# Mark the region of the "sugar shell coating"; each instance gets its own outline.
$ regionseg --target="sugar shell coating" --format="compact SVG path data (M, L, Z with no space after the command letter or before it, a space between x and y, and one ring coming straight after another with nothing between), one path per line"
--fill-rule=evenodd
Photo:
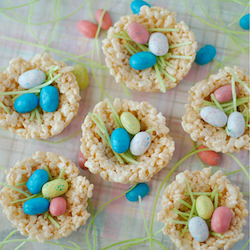
M164 235L169 236L175 245L182 250L191 250L210 249L217 250L222 249L227 250L231 248L236 242L241 240L245 236L242 232L242 228L246 223L245 217L249 214L246 208L246 201L242 199L244 198L238 187L231 184L227 177L223 175L222 171L218 171L211 176L211 167L208 168L205 168L201 171L195 171L191 172L187 170L177 175L175 181L168 185L163 194L161 203L162 207L161 211L157 215L158 221L162 221L166 226L163 230ZM224 236L224 238L210 235L206 242L200 243L191 236L189 232L186 232L182 238L181 233L185 225L178 225L173 223L168 219L179 220L183 220L173 210L175 207L181 211L186 211L186 207L179 202L178 198L190 203L190 196L183 194L189 191L185 182L185 177L188 181L192 192L211 192L217 185L219 193L223 194L218 199L218 205L228 207L232 211L233 217L232 221L228 230ZM193 197L197 199L197 196Z
M209 230L205 220L197 216L190 219L190 220L188 224L188 228L190 233L195 240L199 242L204 242L209 236Z
M130 23L127 27L127 32L130 38L134 41L139 44L143 44L148 42L149 37L149 33L147 29L142 25L138 23L134 22L132 23Z
M163 33L159 32L154 32L156 33L151 34L149 41L149 49L153 54L157 56L161 56L165 55L168 51L169 50L169 46L167 38Z
M64 195L68 205L66 212L61 216L56 218L57 223L61 226L58 230L48 219L44 219L44 216L30 216L25 214L22 209L22 202L11 204L11 201L26 198L24 195L12 189L5 187L0 190L0 203L3 207L3 211L12 223L12 225L18 229L22 235L27 235L30 239L35 239L41 242L52 239L56 240L60 238L69 236L72 232L77 230L81 226L85 224L90 215L86 209L88 205L88 198L92 198L92 191L94 186L83 176L79 176L79 169L68 159L64 155L59 155L49 152L42 152L38 151L29 158L25 158L21 161L18 161L13 168L8 169L6 179L8 184L15 186L15 184L22 182L26 182L33 172L37 169L41 169L46 165L50 170L52 177L58 176L63 168L65 168L64 179L72 179L69 182L70 186L68 190ZM25 185L18 187L24 191L29 192Z
M115 157L110 147L103 142L97 132L98 130L95 124L89 116L86 117L81 127L82 131L81 145L80 149L84 156L87 160L84 166L88 167L89 171L95 174L99 174L103 179L115 182L126 184L130 183L147 182L158 172L167 165L171 158L175 149L173 139L168 135L169 131L165 124L165 118L161 113L157 113L157 110L147 102L144 101L140 103L124 99L121 103L120 99L116 98L113 105L119 116L124 112L131 112L140 120L141 130L145 131L150 128L157 127L157 130L150 133L152 141L150 146L146 153L136 158L136 160L141 164L125 164L121 165ZM103 120L110 135L117 127L112 115L112 111L107 104L106 99L96 105L93 112L98 114Z
M46 78L46 76L44 72L38 69L33 69L28 71L27 71L22 74L18 79L18 83L21 84L19 85L25 89L29 89L37 86L45 82Z
M125 83L128 88L146 92L158 92L163 91L154 68L150 68L139 71L132 69L129 65L129 60L131 55L124 46L127 41L117 38L111 36L112 34L116 34L122 31L126 31L127 27L130 23L135 22L142 24L146 28L175 28L181 30L178 32L161 32L167 36L170 46L179 43L192 42L189 44L171 49L168 51L174 55L180 55L191 56L191 59L172 58L168 60L173 66L173 68L166 66L165 70L172 76L176 78L176 82L171 80L163 74L161 74L166 89L174 88L183 77L187 75L195 58L197 45L194 34L189 29L187 25L182 21L178 24L175 19L176 14L160 7L154 7L150 8L147 6L142 6L139 15L136 14L124 16L109 29L107 39L104 38L102 48L106 57L105 61L108 68L109 68L110 74L114 76L117 83ZM134 44L133 42L128 41L129 43Z
M200 116L200 111L196 109L200 109L205 107L204 100L211 101L210 94L220 87L226 85L230 84L232 79L232 74L229 67L225 67L224 69L220 69L216 75L212 75L207 79L199 82L188 91L190 95L188 99L190 103L185 105L186 112L182 119L182 126L185 131L190 134L192 140L198 141L207 147L217 152L221 152L225 153L232 152L238 152L241 150L250 150L250 144L249 127L246 127L243 135L238 138L233 138L228 136L224 128L217 128L205 122ZM246 84L250 89L250 79L248 75L244 75L242 70L238 67L235 66L232 70L233 70L239 79L246 83ZM239 90L238 98L249 97L249 93L241 84L236 81L235 84ZM246 105L250 113L250 100Z
M234 138L238 138L244 134L245 128L245 121L244 117L241 113L236 111L236 112L231 113L228 118L227 126L228 132L229 135Z

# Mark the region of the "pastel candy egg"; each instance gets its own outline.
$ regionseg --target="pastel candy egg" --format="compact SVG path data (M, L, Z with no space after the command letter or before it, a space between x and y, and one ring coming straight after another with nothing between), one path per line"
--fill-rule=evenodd
M27 71L22 74L19 78L18 81L19 85L25 89L29 89L39 85L45 82L46 78L46 76L44 72L38 69L34 69Z
M198 51L196 55L195 62L200 65L204 65L210 62L211 61L212 61L216 54L216 49L211 45L207 45L203 47L199 50Z
M221 206L216 208L212 216L211 223L211 227L214 232L219 233L224 233L229 229L232 217L232 213L230 209L229 208L224 206Z
M151 139L150 135L146 132L140 132L136 134L131 141L130 146L130 150L133 155L138 156L143 155L148 149L151 143Z
M112 20L108 12L106 11L104 15L102 20L101 27L104 30L108 30L112 25ZM102 14L104 10L105 9L100 9L96 11L95 14L95 18L98 24L99 24Z
M85 89L88 85L89 82L88 73L87 69L82 65L76 65L75 64L74 69L72 72L75 76L76 78L76 82L77 80L80 89Z
M52 112L56 111L59 105L59 93L56 87L52 86L47 86L41 89L39 100L39 104L42 109L47 112Z
M25 113L30 112L36 108L38 104L38 97L33 93L26 93L28 94L24 94L16 99L14 103L14 107L17 112L20 113Z
M42 193L45 198L53 198L64 194L68 189L68 185L67 181L66 181L62 179L56 179L46 183L42 188Z
M229 83L229 85L225 85L217 89L214 93L215 98L219 101L218 102L222 103L223 102L227 102L232 100L233 99L232 92L232 87ZM235 86L236 96L238 96L239 91L237 87L238 86Z
M84 20L80 21L79 21L77 25L78 30L85 36L89 38L95 38L96 33L98 28L94 23Z
M196 201L196 209L199 217L200 217L206 220L211 218L213 213L214 208L213 204L211 200L208 196L204 195L202 195L198 197Z
M245 120L243 115L239 112L234 112L229 115L227 124L228 134L232 137L237 138L244 134L245 128Z
M34 199L27 200L23 205L23 209L24 213L28 214L29 215L33 215L42 214L48 211L50 203L47 199L43 198L32 198Z
M47 172L43 169L37 169L30 177L27 182L26 185L29 191L33 194L37 194L41 192L43 184L44 185L49 180L49 176Z
M218 109L214 107L210 106L205 106L207 107L202 108L200 112L201 118L206 122L213 126L218 127L223 127L226 125L227 121L227 117L225 113Z
M111 145L113 150L117 153L123 153L127 151L129 147L130 143L130 137L128 133L125 129L121 128L118 128L113 131L111 135Z
M250 20L249 16L250 14L247 14L245 15L240 19L239 24L242 29L249 30L249 21L250 23L249 18Z
M149 49L154 55L158 56L162 56L166 54L167 53L169 49L169 45L167 37L162 33L158 32L152 34L151 35L149 39Z
M126 192L126 197L128 201L134 202L139 200L139 197L137 196L141 196L141 198L145 197L149 192L149 186L145 183L140 183L136 185L132 190L127 193Z
M83 155L81 151L79 151L78 158L78 164L81 169L86 170L89 168L85 167L85 162L87 161Z
M148 42L149 37L149 33L147 29L142 25L138 23L134 22L132 23L130 23L127 27L127 32L130 38L134 41L139 44L143 44Z
M129 63L132 68L137 70L141 70L152 67L156 62L157 59L155 55L154 56L151 52L147 52L143 51L144 52L139 52L135 54L130 57Z
M59 216L65 213L67 205L67 204L66 200L62 197L55 197L57 198L53 198L50 203L49 210L51 214L55 216Z
M138 120L132 113L128 112L123 112L120 117L121 122L123 126L126 130L128 132L133 135L137 134L140 130L140 122Z
M218 153L214 151L210 150L206 151L202 151L198 153L198 155L203 162L211 166L215 166L219 164L220 162L220 157ZM202 145L197 149L201 149L208 148L203 145Z
M139 14L140 10L140 9L142 6L146 5L150 8L151 6L147 3L145 1L139 0L134 0L131 4L131 8L134 14Z
M203 219L199 217L194 217L189 220L188 227L189 231L193 238L199 242L204 242L209 236L209 230L207 225L204 219Z

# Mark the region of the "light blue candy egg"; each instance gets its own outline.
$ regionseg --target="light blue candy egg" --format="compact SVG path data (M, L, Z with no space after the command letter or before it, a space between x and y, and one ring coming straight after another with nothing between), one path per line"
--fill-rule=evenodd
M239 24L242 29L249 30L249 22L250 22L249 18L250 20L249 16L250 14L247 14L245 15L240 19Z
M136 185L132 190L127 193L126 192L126 197L128 201L134 202L139 200L139 197L137 196L141 196L141 198L145 197L149 192L150 188L149 187L146 183L140 183Z
M47 112L52 112L56 111L59 105L59 93L57 89L53 86L47 86L41 89L39 100L39 104L42 109Z
M146 5L150 8L152 7L147 3L145 1L139 0L134 0L131 4L131 8L134 14L139 14L140 10L141 7L145 5Z
M25 89L29 89L33 87L37 86L45 82L46 78L46 76L44 72L38 69L33 69L28 71L27 71L22 74L19 78L18 81L19 85Z
M199 242L204 242L209 236L209 230L207 225L204 219L203 219L199 217L193 217L193 218L189 220L188 227L189 231L193 238Z
M226 125L227 121L227 117L225 113L218 109L214 107L210 106L205 106L207 107L202 108L200 112L201 118L206 122L215 127L223 127Z
M122 128L118 128L113 131L111 135L111 145L113 150L117 153L123 153L127 151L129 147L130 143L130 138L129 134L126 130Z
M43 169L37 169L30 177L27 182L26 185L29 191L33 194L37 194L41 192L43 184L44 185L49 180L49 176L47 172Z
M37 107L38 103L38 97L33 93L26 93L28 94L24 94L16 99L14 103L14 107L17 112L20 113L25 113L29 112L33 110Z
M42 214L46 212L49 208L50 203L47 199L43 198L34 198L27 201L23 204L23 209L24 213L28 214L29 215L33 215Z
M200 65L204 65L210 62L211 61L212 61L216 54L216 49L211 45L207 45L203 47L197 52L195 60L195 62Z
M138 156L139 156L145 153L148 149L151 143L151 139L150 135L146 132L140 132L136 134L131 141L130 146L130 150L133 155Z
M227 125L228 133L231 137L238 138L242 135L244 134L245 130L245 120L243 116L240 112L234 112L230 114L228 118Z
M131 56L129 61L130 65L133 69L140 70L141 70L154 66L154 63L155 65L157 59L155 55L150 52L148 52L142 51L144 52L139 52Z

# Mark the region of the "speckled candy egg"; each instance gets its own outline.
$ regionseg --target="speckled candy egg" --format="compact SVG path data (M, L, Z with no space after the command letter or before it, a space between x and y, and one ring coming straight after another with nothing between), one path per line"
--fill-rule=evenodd
M95 38L96 33L98 28L97 25L91 22L84 20L80 21L79 21L77 25L78 30L85 36L89 38Z
M121 122L123 126L126 130L128 132L133 135L137 134L140 130L140 123L136 117L130 112L123 112L120 117Z
M195 62L200 65L204 65L210 62L211 61L212 61L216 54L216 49L211 45L207 45L203 47L199 50L198 50L196 55Z
M130 137L128 133L125 129L121 128L118 128L113 131L111 135L111 145L113 150L117 153L123 153L127 151L129 147L130 143Z
M147 29L142 25L138 23L134 22L131 22L127 27L127 32L130 38L134 41L139 44L143 44L148 42L149 37L149 33Z
M167 53L169 49L169 45L167 37L162 33L158 32L152 34L151 35L149 39L149 49L154 55L158 56L162 56L166 54Z
M231 101L233 99L232 92L232 85L230 84L226 85L225 85L217 89L214 93L215 98L221 103ZM239 91L237 87L238 86L235 86L236 96L237 97L239 93Z
M149 187L146 183L140 183L136 185L133 189L126 193L126 197L128 201L134 202L139 200L139 197L137 196L141 196L141 198L145 197L149 192L150 188Z
M217 233L224 233L229 229L232 217L233 216L231 210L227 207L223 206L219 206L221 207L216 208L212 216L211 225L212 230Z
M55 216L59 216L64 214L66 210L67 204L66 200L62 197L55 197L57 198L53 198L50 203L49 210L51 214Z
M46 183L42 188L42 193L45 198L53 198L64 194L68 189L68 185L67 181L66 181L62 179L56 179Z
M207 107L202 108L200 112L201 118L206 122L213 126L218 127L223 127L226 125L227 121L227 117L225 113L218 109L214 107L210 106L205 106Z
M210 198L209 197L205 195L202 195L198 197L196 201L196 209L199 217L200 217L206 220L211 218L214 210L214 207L212 202Z
M104 15L102 20L101 27L104 30L108 30L112 25L112 20L109 13L108 12L107 10ZM100 9L96 11L95 14L95 18L98 24L99 24L101 17L103 13L104 9Z
M33 215L42 214L46 212L49 208L50 203L47 199L43 198L32 198L34 199L27 200L23 205L23 209L24 213L28 214L29 215Z
M215 166L219 164L220 162L220 156L217 152L210 150L206 150L208 151L202 151L198 153L198 155L203 162L211 166ZM203 145L199 146L198 150L206 148L208 148Z
M38 69L34 69L27 71L22 74L19 78L18 81L19 85L25 89L29 89L39 85L45 82L46 78L46 76L44 72Z
M49 176L47 172L43 169L37 169L30 177L27 182L26 185L29 191L33 194L37 194L41 192L43 184L44 185L49 180Z
M245 128L245 120L243 115L239 112L234 112L230 114L228 118L227 125L228 133L231 137L238 138L242 135L244 134Z
M88 73L87 69L82 65L76 65L75 64L74 69L72 72L75 76L76 78L76 82L77 80L80 89L85 89L88 85L89 82Z
M130 150L133 155L138 156L143 155L148 149L151 143L151 139L150 135L146 132L140 132L136 134L131 141L130 146Z
M150 52L148 52L142 51L144 52L139 52L135 54L130 57L129 63L132 68L137 70L141 70L152 67L156 62L157 59L155 55Z
M33 93L26 93L28 94L24 94L16 99L14 103L14 107L17 112L20 113L25 113L30 112L36 108L38 104L38 97Z
M135 1L131 2L131 8L134 14L139 14L140 10L140 9L142 6L147 5L149 7L151 7L149 4L144 1L140 0L133 0Z
M53 86L47 86L43 88L42 89L40 93L39 100L39 104L42 109L47 112L52 112L56 111L59 105L59 93L57 89Z
M204 219L203 219L199 217L194 217L189 220L188 227L189 231L193 238L199 242L204 242L209 236L209 230L207 225Z

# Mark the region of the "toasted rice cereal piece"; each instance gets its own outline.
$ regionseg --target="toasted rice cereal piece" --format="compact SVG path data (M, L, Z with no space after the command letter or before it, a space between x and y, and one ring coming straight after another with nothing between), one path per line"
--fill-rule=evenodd
M10 64L4 72L0 72L0 92L17 91L24 90L18 83L19 76L25 72L32 69L41 69L44 73L48 72L51 66L59 66L59 69L54 72L53 75L54 76L60 73L63 75L51 84L57 88L59 92L59 106L56 112L50 112L40 111L42 121L41 125L35 117L32 122L30 119L31 112L23 114L16 112L14 108L14 102L11 101L12 96L0 96L0 100L9 110L11 114L7 114L0 106L0 127L1 127L26 139L46 139L62 132L65 127L70 123L75 115L76 117L79 106L80 97L78 84L75 77L71 72L74 68L70 66L66 66L64 62L54 60L51 55L44 53L43 55L38 54L28 61L26 61L20 57L15 58L10 61Z
M237 186L231 184L221 170L211 176L211 167L205 168L201 171L195 171L191 172L187 170L177 175L175 181L168 185L164 192L161 203L162 209L157 215L158 221L162 221L166 226L163 230L164 235L169 236L175 245L182 250L191 250L195 249L203 250L208 249L217 250L222 249L226 250L230 248L238 241L243 240L244 235L241 231L246 222L244 218L248 215L248 211L246 208L246 202L243 198L242 194ZM180 220L181 217L174 212L173 207L185 212L186 207L177 200L181 199L191 204L191 200L189 195L184 195L188 190L185 180L185 177L188 181L192 192L212 192L216 185L217 185L219 193L223 194L218 198L218 206L225 206L231 209L233 216L230 227L226 233L224 233L224 239L217 236L211 236L204 242L200 243L193 238L189 232L186 232L182 238L181 235L184 225L178 225L173 223L168 219L170 218L174 220ZM198 196L194 196L195 199Z
M102 48L104 53L106 56L106 64L110 71L110 74L114 76L117 83L125 83L128 88L146 92L162 92L162 89L156 73L153 67L142 70L134 70L129 64L129 60L131 55L124 46L125 42L136 45L132 42L110 36L116 34L124 30L126 31L128 24L134 22L140 23L146 28L174 28L179 29L179 32L163 32L167 37L170 45L187 42L191 42L191 44L169 49L169 52L175 55L193 56L191 59L171 58L167 61L173 65L173 67L166 66L165 70L172 76L176 78L176 83L161 73L162 78L166 89L174 88L183 77L187 75L195 58L197 46L193 32L189 31L189 27L182 21L178 24L175 17L176 13L160 7L154 7L150 8L147 6L142 6L139 15L136 14L124 16L109 29L107 39L104 39Z
M12 201L27 198L22 194L12 189L5 187L0 191L0 202L3 207L3 211L12 223L12 225L18 229L22 235L28 235L30 239L35 239L41 242L52 239L56 240L60 238L69 236L72 232L77 230L81 226L85 224L90 215L86 209L88 205L87 200L92 197L92 192L94 185L89 182L85 177L79 175L79 170L76 165L64 156L49 152L42 152L38 151L29 158L25 158L21 161L17 162L14 167L7 171L7 183L13 186L18 183L23 182L27 182L28 179L36 169L41 169L46 165L50 171L52 177L59 176L61 170L65 167L65 173L63 179L70 179L69 184L70 186L68 190L63 196L67 202L67 208L64 214L56 218L56 220L60 226L59 230L52 224L49 219L44 219L44 215L30 216L24 213L22 208L23 202L11 204ZM26 185L17 188L29 193Z
M189 93L190 95L188 99L190 103L185 105L186 112L182 119L182 126L185 131L190 134L192 140L200 142L212 150L225 153L232 152L238 152L241 150L249 150L250 146L249 127L246 128L244 133L241 137L237 138L233 138L227 135L225 129L221 128L215 127L207 123L202 119L200 115L200 111L195 109L205 107L204 100L210 101L210 94L220 87L231 83L232 75L229 67L225 67L224 69L220 69L218 73L214 75L212 75L207 79L201 81L197 83L190 89ZM233 70L239 79L243 81L250 87L250 78L248 75L244 75L242 70L238 67L235 66ZM238 98L249 97L249 93L241 84L236 81L235 84L239 89L239 93ZM250 100L247 105L250 113Z
M141 130L144 131L154 127L158 128L157 130L150 133L151 137L151 143L147 152L140 156L136 157L136 160L141 163L139 165L131 164L120 164L110 148L100 137L97 132L98 131L97 127L88 114L85 119L82 125L82 132L81 147L80 149L87 161L85 164L89 171L95 174L99 174L104 179L112 182L116 182L124 184L130 183L147 182L158 172L167 165L171 158L175 149L173 139L168 135L169 131L169 128L165 126L165 118L161 113L157 113L157 110L147 102L144 101L140 103L124 99L122 104L120 99L116 98L113 105L120 117L123 112L131 112L140 120ZM117 127L112 116L112 111L105 100L98 103L92 112L99 114L105 124L110 135Z

